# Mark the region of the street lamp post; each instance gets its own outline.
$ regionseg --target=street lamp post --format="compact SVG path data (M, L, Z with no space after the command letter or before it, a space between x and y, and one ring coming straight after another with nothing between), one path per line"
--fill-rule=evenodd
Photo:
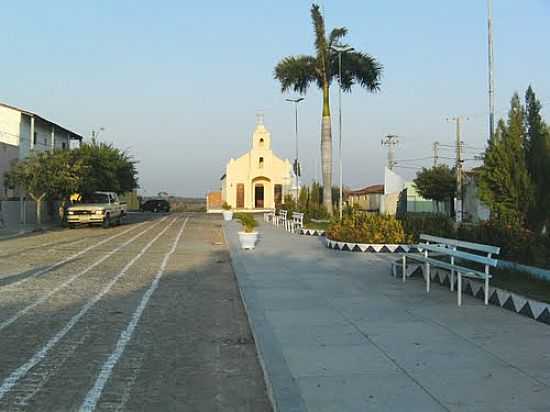
M305 99L301 98L292 99L288 98L289 99L284 99L289 102L294 103L295 109L295 176L296 198L296 204L298 203L299 189L299 180L300 168L299 164L298 141L298 104Z
M355 50L349 46L334 45L330 47L338 53L339 59L339 187L339 210L340 220L342 220L343 214L343 176L342 153L342 85L342 53L349 52Z

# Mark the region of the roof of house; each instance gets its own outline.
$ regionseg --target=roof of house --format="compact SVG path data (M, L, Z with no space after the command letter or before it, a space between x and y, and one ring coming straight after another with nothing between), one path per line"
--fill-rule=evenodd
M349 195L353 196L354 195L378 194L384 194L384 185L382 184L378 184L376 185L372 185L361 189L349 191Z
M62 126L43 117L35 113L13 106L0 102L0 106L10 109L18 111L28 116L36 118L44 122L54 126L70 134L70 138L76 140L83 141L83 136Z

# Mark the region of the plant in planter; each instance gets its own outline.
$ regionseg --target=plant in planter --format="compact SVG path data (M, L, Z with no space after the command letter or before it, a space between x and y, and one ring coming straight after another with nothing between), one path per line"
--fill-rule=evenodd
M230 205L226 202L224 202L222 206L223 212L222 211L223 215L225 221L231 221L233 217L233 212L231 209L231 205Z
M239 232L239 238L241 245L241 249L254 249L258 239L259 233L255 229L258 223L252 215L248 214L243 214L241 213L236 215L236 217L241 223L243 227L243 231Z

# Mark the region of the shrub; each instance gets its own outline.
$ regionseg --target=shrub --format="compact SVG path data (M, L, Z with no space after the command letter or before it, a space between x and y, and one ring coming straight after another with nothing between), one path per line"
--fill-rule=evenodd
M405 232L401 222L392 216L374 214L354 213L343 218L342 222L336 222L331 224L326 232L329 239L339 241L374 244L400 244L409 243L413 240Z
M520 263L539 267L550 268L550 236L538 235L529 230L517 225L505 225L492 221L487 221L476 225L466 224L460 225L457 231L457 238L462 240L499 246L501 249L500 258Z
M224 203L222 205L222 209L227 210L231 210L231 205L229 205L225 200Z
M244 232L249 233L253 232L255 227L257 227L258 224L256 220L253 216L254 215L243 213L239 213L235 215L235 218L240 221L243 227Z
M407 214L400 219L403 225L405 232L413 238L414 242L418 242L421 233L429 234L435 236L450 238L455 238L455 226L453 220L445 215L424 213L426 214Z

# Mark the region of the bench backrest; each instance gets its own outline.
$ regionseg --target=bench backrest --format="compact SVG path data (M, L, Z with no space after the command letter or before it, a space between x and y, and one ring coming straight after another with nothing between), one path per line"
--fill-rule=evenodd
M425 234L421 234L420 239L428 242L447 245L453 247L457 247L470 250L473 250L486 253L488 254L497 255L500 253L500 248L495 246L481 244L469 242L453 239L438 237Z
M496 267L498 262L497 260L486 256L482 256L462 251L452 249L442 244L422 244L418 245L425 250L426 250L466 260L494 267Z
M292 218L295 220L299 221L303 220L304 214L305 213L293 212L292 214Z
M281 216L286 219L287 215L287 211L285 210L279 210L279 216Z

